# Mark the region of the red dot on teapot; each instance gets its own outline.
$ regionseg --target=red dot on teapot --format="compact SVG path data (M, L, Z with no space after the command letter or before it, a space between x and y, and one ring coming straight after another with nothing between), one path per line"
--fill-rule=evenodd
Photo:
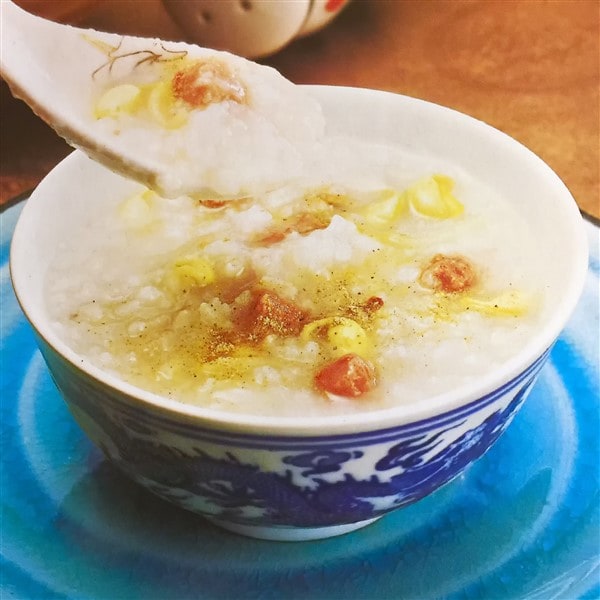
M325 10L329 12L334 12L342 7L342 5L347 1L345 0L328 0L325 6Z

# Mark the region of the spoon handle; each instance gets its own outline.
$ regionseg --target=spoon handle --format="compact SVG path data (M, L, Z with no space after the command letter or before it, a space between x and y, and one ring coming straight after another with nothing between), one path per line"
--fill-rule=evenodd
M10 0L2 0L0 5L2 50L0 54L0 73L10 86L14 94L24 100L46 120L54 115L61 115L61 108L65 105L70 106L75 98L73 94L85 91L85 85L78 84L78 77L85 75L84 82L89 81L88 62L95 51L90 47L88 53L81 42L83 30L60 24L29 14Z

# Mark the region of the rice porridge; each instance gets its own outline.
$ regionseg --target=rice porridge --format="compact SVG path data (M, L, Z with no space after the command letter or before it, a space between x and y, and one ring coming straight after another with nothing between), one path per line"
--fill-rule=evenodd
M543 316L544 302L538 257L529 230L503 199L474 178L452 166L384 147L330 138L322 160L309 174L273 191L231 201L178 197L167 200L141 186L126 197L107 196L104 204L90 206L87 220L61 245L46 283L49 309L57 332L73 349L99 367L139 387L184 402L224 411L281 416L334 414L383 409L402 403L419 402L459 386L511 357Z

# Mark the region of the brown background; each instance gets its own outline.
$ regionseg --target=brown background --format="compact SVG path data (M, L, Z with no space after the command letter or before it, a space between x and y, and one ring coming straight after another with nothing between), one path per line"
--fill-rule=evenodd
M294 82L360 86L388 90L440 103L477 117L510 134L542 157L564 180L582 209L600 218L600 2L592 0L353 0L329 27L310 37L296 41L273 57L264 60ZM0 87L0 204L35 185L71 149L22 104L11 97L4 83ZM160 0L119 0L55 2L22 2L33 11L98 29L175 39L186 39L163 8Z

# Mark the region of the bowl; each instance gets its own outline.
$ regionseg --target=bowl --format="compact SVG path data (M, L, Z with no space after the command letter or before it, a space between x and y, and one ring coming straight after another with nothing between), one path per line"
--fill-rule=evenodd
M489 449L508 426L526 398L581 293L587 268L587 246L581 216L569 191L551 169L528 149L498 130L456 111L417 99L375 90L307 85L306 90L321 102L331 132L400 146L412 152L447 160L475 175L504 196L529 223L539 252L546 257L544 278L549 306L541 323L522 346L515 348L508 360L458 388L420 402L366 413L308 418L245 416L188 405L138 389L100 370L67 346L52 327L44 294L44 280L58 245L76 228L84 227L90 207L102 202L107 193L126 194L132 183L101 167L76 150L42 181L23 209L12 240L10 266L16 296L35 333L39 347L54 380L77 422L110 461L148 490L227 529L253 537L278 540L318 539L352 531L426 496L452 480Z

